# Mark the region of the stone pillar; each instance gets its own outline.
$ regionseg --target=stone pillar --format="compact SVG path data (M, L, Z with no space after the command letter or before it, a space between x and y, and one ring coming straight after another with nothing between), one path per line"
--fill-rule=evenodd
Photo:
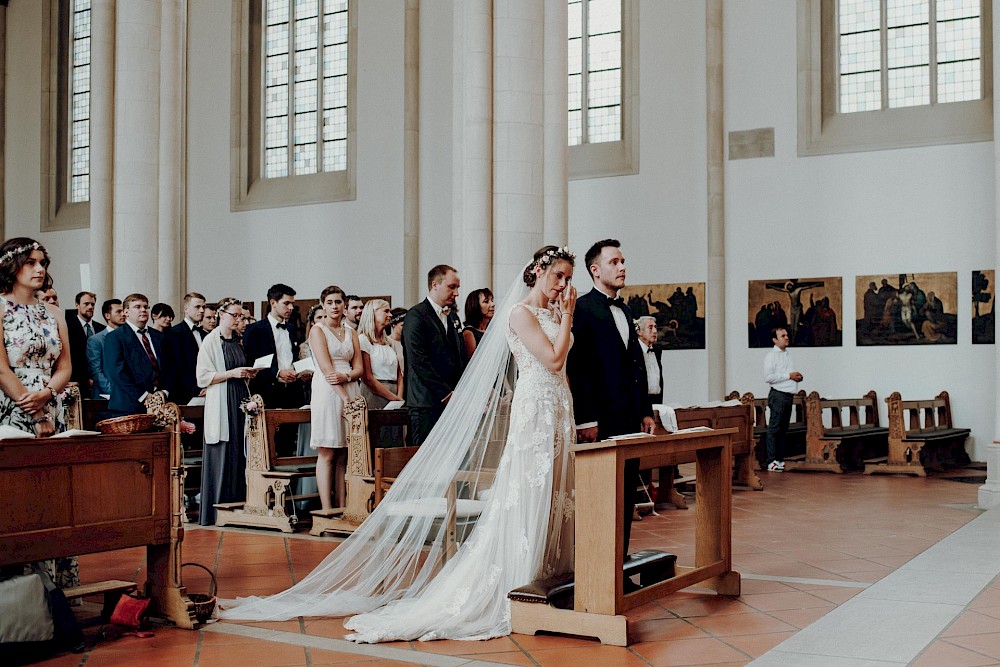
M158 187L157 299L180 308L182 287L183 229L182 183L184 144L183 140L185 36L186 0L162 0L161 7L160 39L159 160Z
M981 509L1000 507L1000 390L1000 378L997 373L1000 369L1000 345L995 345L994 389L995 413L994 441L986 447L987 481L978 491L978 504ZM994 148L994 192L1000 194L1000 109L995 102L993 106ZM1000 91L1000 70L993 68L993 92ZM993 35L1000 35L1000 13L993 13ZM1000 265L1000 234L997 234L994 267ZM1000 231L1000 198L995 198L995 221ZM1000 40L993 40L993 59L1000 57Z
M92 34L91 43L90 198L90 227L89 242L90 290L96 293L98 302L114 297L114 268L113 179L115 138L114 133L115 109L114 97L115 85L115 46L116 0L93 0L91 7Z
M724 177L725 167L724 144L723 0L706 0L706 98L707 130L707 252L708 270L706 292L706 334L708 369L708 400L721 400L726 393L725 294L725 187Z
M493 82L493 284L503 290L542 244L544 230L543 205L544 162L543 145L543 113L545 97L543 86L544 56L543 52L545 4L536 0L495 0L493 29L494 41Z
M117 27L115 50L115 130L114 153L114 293L123 295L134 292L144 293L152 302L158 299L158 186L160 87L160 3L153 0L129 0L116 3Z
M456 4L456 22L457 30L455 50L456 97L455 114L455 163L458 169L455 181L455 260L463 282L464 293L494 285L492 272L493 252L493 124L494 104L493 83L494 53L493 0L467 0Z
M404 27L404 189L403 304L416 304L422 295L420 287L424 282L419 275L419 88L419 49L420 45L419 30L419 0L406 0Z
M565 0L545 0L544 19L544 183L543 243L562 246L568 244L568 116L567 109L568 87L568 8Z

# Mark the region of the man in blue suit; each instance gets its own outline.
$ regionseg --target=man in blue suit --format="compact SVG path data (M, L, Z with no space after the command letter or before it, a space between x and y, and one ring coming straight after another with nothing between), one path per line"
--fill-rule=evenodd
M121 300L117 299L110 299L105 301L102 307L102 314L107 323L107 328L95 334L88 339L86 348L88 364L94 383L91 399L109 398L111 391L110 383L103 371L103 354L105 338L114 330L125 323L125 315Z
M111 397L109 401L109 411L114 417L146 412L143 402L149 393L161 388L163 383L161 362L163 358L161 333L147 326L150 314L148 298L141 294L129 294L123 302L126 318L125 324L108 334L105 340L103 361L105 374L111 384Z

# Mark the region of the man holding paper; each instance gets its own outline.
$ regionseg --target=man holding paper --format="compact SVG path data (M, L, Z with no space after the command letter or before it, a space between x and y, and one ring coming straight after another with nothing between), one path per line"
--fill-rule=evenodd
M260 393L266 408L298 408L304 404L303 382L311 381L312 373L307 370L297 374L294 365L302 339L295 321L290 319L295 303L295 289L280 283L272 286L267 293L269 308L267 316L247 327L244 340L244 348L248 361L252 361L253 367L262 369L250 383L251 393Z

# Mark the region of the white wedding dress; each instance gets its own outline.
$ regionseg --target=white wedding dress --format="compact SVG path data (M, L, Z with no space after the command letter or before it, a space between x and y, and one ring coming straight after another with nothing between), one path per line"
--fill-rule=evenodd
M569 450L575 437L571 398L564 370L554 374L535 358L508 326L507 318L514 307L531 310L547 337L553 342L560 329L556 313L515 303L527 292L518 279L476 351L441 419L379 505L357 530L300 583L274 596L220 600L221 619L280 620L304 616L352 616L344 625L355 633L346 638L359 642L447 639L479 640L508 635L511 630L508 592L537 578L570 571L573 566L573 484ZM445 548L440 519L424 515L401 516L392 510L442 497L458 476L468 471L485 472L495 467L491 488L471 484L462 491L467 498L483 501L481 514L453 557L442 566ZM509 395L507 369L512 355L518 372L512 400ZM505 439L502 405L511 400Z

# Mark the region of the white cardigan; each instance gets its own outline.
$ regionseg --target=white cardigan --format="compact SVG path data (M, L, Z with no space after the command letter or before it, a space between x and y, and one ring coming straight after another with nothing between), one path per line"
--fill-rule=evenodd
M213 377L218 373L227 372L222 346L221 330L217 328L204 337L198 354L196 368L196 379L198 386L206 389L204 412L204 436L206 445L229 440L229 428L227 410L227 381L211 384Z

